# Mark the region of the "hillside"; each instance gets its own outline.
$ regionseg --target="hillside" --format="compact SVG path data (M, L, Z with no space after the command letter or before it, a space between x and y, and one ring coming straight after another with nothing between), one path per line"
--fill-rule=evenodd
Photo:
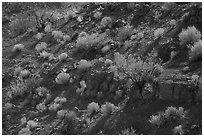
M126 3L43 3L2 2L2 130L4 135L68 135L170 135L175 134L184 135L202 135L202 3L189 2L175 3L144 2Z

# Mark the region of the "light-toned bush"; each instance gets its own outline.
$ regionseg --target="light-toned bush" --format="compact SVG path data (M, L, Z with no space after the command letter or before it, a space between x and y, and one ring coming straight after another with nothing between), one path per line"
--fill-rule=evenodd
M6 110L10 110L13 106L13 104L11 103L6 103L4 106L4 107Z
M52 111L56 111L62 107L62 105L57 103L52 103L51 105L50 103L49 110Z
M13 49L14 53L15 51L19 51L23 50L25 46L22 44L17 44L15 45L14 45Z
M20 74L22 70L22 68L20 67L16 67L14 70L14 75L16 76L20 75Z
M37 126L38 128L38 122L37 122L33 120L29 120L27 123L27 128L32 129L36 128Z
M62 61L66 60L68 56L67 53L61 53L58 57L60 61Z
M164 29L163 28L159 28L155 30L154 33L154 37L156 38L161 37L164 33Z
M159 127L161 126L162 122L161 114L159 113L158 115L154 115L150 116L150 120L149 121L151 124L156 126Z
M45 26L44 30L47 34L48 33L52 31L52 28L50 24L49 24Z
M111 28L113 23L113 21L111 17L104 17L101 21L101 23L100 23L102 27L107 27Z
M124 130L123 129L121 135L138 135L136 133L136 129L135 131L133 127L132 127Z
M88 35L86 32L82 31L79 35L78 37L84 37Z
M59 74L58 74L57 78L55 80L57 84L65 84L69 82L70 75L67 73L63 72Z
M183 135L184 133L184 131L182 125L180 125L175 127L174 126L173 132L174 134L179 135Z
M91 103L87 106L87 110L88 110L90 114L94 112L96 112L100 110L100 108L98 104L98 103L93 102Z
M27 123L27 121L26 117L22 117L20 120L21 125L23 125Z
M190 52L189 57L191 61L195 60L199 58L202 58L202 40L197 41L199 42L195 42L193 48L192 46Z
M71 39L72 38L68 35L65 35L64 34L63 39L65 42L69 42Z
M66 103L67 99L64 97L56 97L54 101L56 103L57 103L61 104Z
M84 59L83 59L79 61L77 67L79 70L82 70L90 68L92 65L92 63L91 62Z
M35 38L39 40L43 38L42 37L46 34L42 33L36 33L38 34L34 35Z
M73 18L77 16L76 13L71 10L70 11L69 10L65 16L64 15L65 21L68 21Z
M44 112L47 108L45 105L45 103L38 103L40 104L36 105L36 109L41 112Z
M32 133L29 128L25 127L27 128L23 128L17 133L20 135L31 135Z
M150 59L146 60L145 61L140 58L133 58L133 56L131 55L127 56L127 57L118 53L115 53L114 58L115 65L110 66L110 72L111 70L114 74L115 78L122 79L132 80L132 84L137 85L139 88L139 93L141 96L142 97L143 92L143 88L146 82L150 81L148 80L153 80L160 75L163 70L160 64L154 61L153 58L148 58Z
M113 61L109 59L106 59L104 63L107 65L109 65L113 64Z
M67 116L68 112L67 110L59 110L57 113L57 117L60 118L65 118Z
M62 31L52 31L52 37L53 35L54 39L58 39L63 38L63 34Z
M77 40L76 47L79 49L83 49L87 50L91 48L100 48L103 44L107 35L106 34L102 34L94 33L95 34L87 35L89 34L85 35L86 34L82 35L80 33L80 35Z
M117 107L113 104L108 102L107 102L101 106L101 111L103 115L108 115L112 113Z
M37 94L40 96L44 96L48 94L49 93L51 92L45 87L38 87L36 90Z
M185 44L194 43L201 39L201 35L200 31L198 31L194 26L190 26L186 29L183 29L181 33L179 35L180 44L182 45Z
M94 18L99 19L101 18L102 14L101 12L97 11L98 12L94 13Z
M25 69L21 71L19 75L19 77L24 78L28 77L30 75L30 71Z
M110 50L110 46L108 45L106 46L105 46L101 49L102 53L105 53L109 51Z
M42 42L38 44L37 44L35 48L38 52L40 52L47 49L47 43L43 42Z
M83 17L82 16L78 16L77 19L78 22L82 22L83 21Z
M178 22L174 19L173 18L170 22L170 26L173 27L175 27L177 23Z
M125 26L120 28L119 27L118 34L118 38L120 42L124 42L125 41L130 37L131 37L131 36L133 32L133 30L132 26L128 25Z
M41 57L45 59L49 59L51 55L54 55L43 50L40 54L40 58Z

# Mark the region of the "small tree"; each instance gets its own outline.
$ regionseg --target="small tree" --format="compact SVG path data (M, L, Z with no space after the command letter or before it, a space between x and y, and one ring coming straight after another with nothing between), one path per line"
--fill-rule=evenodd
M142 92L146 82L154 81L154 79L160 75L162 70L162 68L160 64L155 62L152 57L144 61L140 58L133 58L132 54L127 57L118 53L115 53L115 66L112 66L112 69L114 73L114 76L120 79L132 80L130 81L132 82L131 86L136 87L136 86L138 87L140 96L143 98Z

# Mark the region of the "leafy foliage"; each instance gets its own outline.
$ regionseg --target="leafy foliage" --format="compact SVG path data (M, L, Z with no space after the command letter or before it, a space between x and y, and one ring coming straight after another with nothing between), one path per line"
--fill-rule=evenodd
M200 39L201 39L201 35L200 31L198 31L194 26L190 26L186 29L183 29L182 31L179 35L180 44L183 45L184 44L188 44L196 42Z

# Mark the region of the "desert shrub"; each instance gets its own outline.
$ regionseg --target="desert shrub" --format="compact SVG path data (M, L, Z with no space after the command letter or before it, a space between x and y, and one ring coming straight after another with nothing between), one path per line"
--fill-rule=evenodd
M91 103L87 106L87 110L88 110L90 114L94 112L96 112L100 110L100 108L98 104L98 103L93 102Z
M193 47L191 47L190 51L189 58L191 61L198 60L196 59L202 58L202 40L197 41L199 42L195 42Z
M63 38L63 33L60 31L52 31L52 37L53 35L54 39L58 39Z
M111 45L106 45L108 46L105 46L101 49L102 53L105 53L109 51L111 47L109 46Z
M100 23L102 27L107 27L111 28L113 23L113 21L111 17L104 17L101 21L101 23Z
M130 37L131 37L132 33L133 33L133 29L132 26L128 25L125 26L121 28L119 28L118 33L118 38L120 42L124 42L126 40Z
M54 101L56 103L62 104L66 102L68 100L64 97L56 97Z
M180 44L182 45L185 44L185 45L187 44L194 43L201 39L201 34L199 30L197 30L194 26L190 26L186 29L183 29L182 31L179 35Z
M47 52L43 50L40 54L40 58L41 57L45 59L49 59L53 54Z
M22 80L17 80L16 82L12 82L10 86L11 90L8 91L7 94L8 97L11 98L18 96L22 96L23 95L27 92L28 88L26 83Z
M14 44L13 50L14 52L23 50L25 46L22 44L16 44L15 46Z
M57 113L57 117L60 118L65 118L68 113L68 111L66 110L59 110Z
M37 122L33 120L29 120L27 123L27 128L32 129L36 128L37 126L38 128L38 122Z
M42 37L46 34L42 33L36 33L38 34L34 35L35 38L39 40L43 38Z
M64 34L63 39L65 42L69 42L71 39L72 38L68 35L65 35Z
M178 5L174 2L164 2L163 6L162 4L162 9L165 10L172 10L173 9Z
M103 115L108 115L112 113L113 111L117 109L117 108L114 104L107 102L101 106L101 111Z
M45 103L38 103L40 104L36 105L36 109L41 112L44 112L47 108L45 105Z
M139 89L140 96L143 98L142 92L146 82L151 81L152 81L161 74L162 70L163 70L160 64L155 61L151 58L147 59L148 60L143 60L140 58L134 58L130 55L127 57L118 53L115 53L114 58L115 65L110 66L110 70L113 72L115 77L119 79L131 80L132 84L131 84L134 88L136 85Z
M45 26L44 31L47 33L51 32L52 30L51 24L49 24Z
M62 105L57 103L53 103L49 105L49 110L52 111L56 111L62 107Z
M7 102L4 106L5 109L8 110L12 109L13 105L14 104L10 103Z
M58 75L56 79L55 79L57 84L65 84L69 82L70 75L67 73L63 72L59 74Z
M83 59L79 61L77 67L77 69L82 70L90 68L92 65L92 63L91 62L84 59Z
M172 19L170 22L170 26L172 27L176 26L177 22L175 19Z
M129 128L128 128L124 130L123 129L121 135L136 135L136 129L135 131L133 127Z
M179 135L183 135L184 133L183 126L181 125L174 127L173 132L174 134Z
M161 37L164 33L164 29L163 28L159 28L155 30L154 33L154 37L156 38Z
M88 35L86 32L82 31L79 35L78 37L81 38L79 37L84 37Z
M29 128L25 127L27 128L22 128L18 133L18 135L31 135L32 133Z
M23 71L22 69L19 75L20 78L28 78L29 74L30 76L30 71L25 69Z
M82 36L80 35L77 40L76 47L79 49L83 49L87 50L91 48L96 48L94 49L100 48L103 44L105 40L106 36L107 35L103 34L93 33L95 34L88 35L88 34L84 36L84 35Z
M157 127L159 127L163 126L168 123L172 123L173 122L177 124L183 124L184 121L186 121L187 111L184 111L183 107L179 107L178 109L174 107L170 106L172 107L167 107L167 108L164 112L160 112L156 115L154 115L150 116L150 118L149 122L153 125Z
M31 17L21 17L19 18L14 19L16 20L11 21L9 25L11 36L14 37L18 36L24 33L30 28L32 28L36 26L36 23L35 18Z
M99 19L101 18L102 14L101 12L97 11L98 12L94 13L94 18Z
M44 96L50 93L50 91L45 87L39 87L36 89L36 93L40 96Z
M69 56L65 53L61 53L58 57L60 61L67 60L65 59Z
M35 48L38 52L40 52L47 49L47 43L43 42L42 42L38 44L37 44Z
M64 15L65 21L68 21L73 18L76 17L76 13L70 10L70 12L69 10L65 16Z

